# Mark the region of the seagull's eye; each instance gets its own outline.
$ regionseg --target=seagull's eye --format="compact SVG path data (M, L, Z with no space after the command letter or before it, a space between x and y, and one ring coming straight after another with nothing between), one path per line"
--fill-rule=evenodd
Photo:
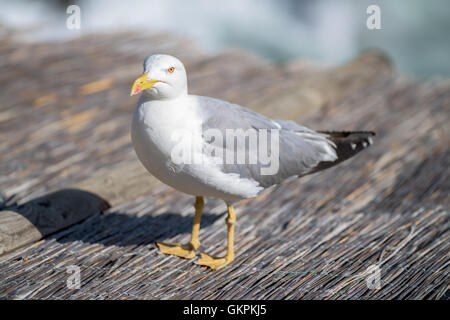
M173 67L171 67L166 70L170 73L173 73L175 70L175 68Z

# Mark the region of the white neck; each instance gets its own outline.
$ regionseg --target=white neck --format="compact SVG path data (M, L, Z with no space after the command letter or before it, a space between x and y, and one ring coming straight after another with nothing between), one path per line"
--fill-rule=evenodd
M144 90L141 95L146 97L146 101L167 101L180 98L185 97L188 95L187 86L181 90L180 91L177 95L162 97L159 94L157 98L150 90Z

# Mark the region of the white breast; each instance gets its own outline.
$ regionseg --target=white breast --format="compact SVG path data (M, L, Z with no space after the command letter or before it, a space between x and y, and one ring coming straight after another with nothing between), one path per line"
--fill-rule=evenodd
M149 172L164 183L180 191L194 195L200 195L220 198L230 202L254 196L262 189L256 182L241 178L235 174L227 174L222 172L219 166L212 164L190 164L178 165L172 161L172 153L175 146L181 142L176 139L177 133L189 132L194 140L202 140L202 124L198 111L195 96L187 96L167 101L146 101L143 95L139 101L134 113L131 129L132 141L138 158ZM201 144L193 144L192 153L202 154L202 148Z
M147 170L163 182L173 186L173 177L176 176L176 167L171 160L171 152L178 142L172 138L178 132L182 132L186 130L190 132L200 132L201 128L201 123L190 100L186 97L165 101L146 101L144 96L142 96L134 112L131 130L131 135L133 144L138 157ZM180 181L177 177L174 182Z

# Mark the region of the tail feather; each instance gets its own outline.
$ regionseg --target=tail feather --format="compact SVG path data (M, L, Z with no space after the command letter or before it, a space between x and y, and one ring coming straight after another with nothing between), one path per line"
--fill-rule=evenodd
M330 162L322 162L315 168L314 172L320 171L336 165L352 157L359 152L373 144L372 136L375 136L375 133L370 131L343 131L339 132L331 131L317 131L320 133L326 134L331 141L336 145L337 160Z

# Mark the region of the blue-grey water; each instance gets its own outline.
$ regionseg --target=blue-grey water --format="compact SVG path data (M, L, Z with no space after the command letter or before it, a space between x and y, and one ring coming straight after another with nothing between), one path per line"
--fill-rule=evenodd
M200 0L196 1L168 0L97 0L93 1L81 0L70 1L60 0L43 1L23 0L0 0L0 23L21 29L20 38L29 41L63 40L94 32L112 32L117 30L132 29L141 32L162 32L166 31L193 38L207 51L215 52L232 47L240 47L272 60L281 61L296 58L312 59L330 64L343 63L367 48L377 48L386 52L402 72L420 76L437 75L450 76L450 0L303 0L230 0L224 1ZM81 10L81 30L68 30L66 26L66 8L71 4L77 4ZM366 25L368 5L379 5L381 30L369 30Z

